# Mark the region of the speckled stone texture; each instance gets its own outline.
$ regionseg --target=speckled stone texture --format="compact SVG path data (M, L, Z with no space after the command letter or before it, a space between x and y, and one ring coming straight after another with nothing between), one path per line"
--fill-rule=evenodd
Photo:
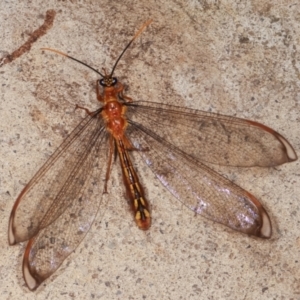
M42 25L47 9L56 9L56 16L52 28L32 45L31 49L15 60L0 67L1 84L0 119L0 236L0 299L250 299L300 299L300 258L299 208L300 182L299 161L274 168L215 168L220 172L255 195L264 205L270 215L273 226L273 237L269 240L263 240L238 233L198 216L184 207L167 192L144 165L139 165L141 179L152 207L153 224L149 231L143 233L135 225L124 196L120 167L114 166L109 186L108 204L103 207L87 237L56 273L35 292L29 292L22 279L21 266L24 244L8 247L7 232L9 213L18 194L42 164L84 116L84 111L73 111L76 104L95 110L98 106L95 94L96 74L65 58L40 51L41 47L51 47L68 53L100 70L104 67L110 70L116 58L142 23L152 17L153 22L125 55L114 74L126 85L126 94L137 100L148 100L179 105L251 119L273 128L286 137L300 155L299 123L300 43L299 3L295 1L267 1L263 0L241 1L169 1L107 1L46 1L36 0L32 1L2 1L0 13L1 47L0 58L11 53L27 41L31 33Z

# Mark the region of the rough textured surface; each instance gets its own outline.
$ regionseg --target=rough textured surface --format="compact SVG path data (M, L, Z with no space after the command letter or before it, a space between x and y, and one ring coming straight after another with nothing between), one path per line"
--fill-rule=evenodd
M258 197L269 212L273 223L273 237L269 240L256 239L237 233L199 217L183 207L165 191L150 172L145 172L144 182L152 205L153 225L148 232L139 231L133 221L119 184L120 170L115 167L110 184L110 201L104 215L99 215L86 239L55 275L33 293L25 287L21 272L21 262L24 245L9 247L7 243L7 227L10 210L21 189L81 118L83 112L74 112L75 103L93 109L98 106L95 96L95 74L77 64L58 56L40 51L40 47L50 47L66 52L100 69L104 67L110 69L115 59L140 25L151 17L154 21L121 61L115 75L127 85L127 94L136 99L160 101L252 119L268 125L287 137L300 155L299 126L299 91L300 5L295 1L282 1L275 5L274 1L256 0L239 2L233 1L152 1L47 1L36 0L27 3L3 2L0 14L1 40L1 57L11 53L27 41L30 34L43 24L47 9L55 9L57 13L52 28L32 45L30 51L0 68L1 82L0 121L0 198L1 217L0 278L1 299L210 299L300 299L299 273L300 223L299 204L300 184L299 161L271 169L253 169L221 168L222 173Z

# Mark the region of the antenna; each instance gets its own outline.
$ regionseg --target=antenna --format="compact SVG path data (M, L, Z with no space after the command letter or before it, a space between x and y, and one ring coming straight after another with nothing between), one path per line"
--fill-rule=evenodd
M41 48L41 50L44 50L53 52L60 55L64 56L77 62L83 65L92 70L98 74L103 78L111 78L120 60L126 51L130 46L135 39L143 32L148 25L152 23L152 21L150 18L149 20L142 25L142 26L130 41L126 46L117 59L114 65L110 74L108 75L104 75L94 68L83 62L67 54L62 52L55 49L49 48Z

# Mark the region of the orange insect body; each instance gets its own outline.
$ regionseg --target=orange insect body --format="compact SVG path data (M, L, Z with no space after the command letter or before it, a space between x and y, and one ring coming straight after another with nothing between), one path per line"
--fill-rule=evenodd
M138 227L143 230L147 230L151 224L151 219L149 209L149 205L144 196L144 192L140 184L136 172L133 167L127 151L130 150L134 150L132 146L125 135L125 130L127 126L127 122L125 117L126 107L119 100L119 96L123 91L123 85L119 83L115 86L104 86L103 91L103 98L100 94L97 87L98 100L104 103L101 113L101 117L105 120L107 129L115 140L121 163L124 183L127 191L127 195L131 203L131 207L134 213L135 220ZM129 99L128 97L124 96L124 98ZM113 151L109 152L113 154Z
M105 87L104 90L104 95L103 99L101 99L97 98L105 104L101 113L102 116L106 122L107 126L107 128L112 135L117 139L118 138L122 138L127 125L125 117L124 118L126 111L126 107L121 104L117 99L117 95L116 91L112 92L111 89L116 89L113 87Z

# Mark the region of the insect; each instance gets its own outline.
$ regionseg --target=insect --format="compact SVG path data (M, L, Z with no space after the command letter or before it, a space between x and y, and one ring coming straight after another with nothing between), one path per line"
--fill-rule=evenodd
M269 127L253 121L195 110L162 103L143 101L134 101L124 94L124 87L113 75L119 61L131 44L152 21L148 21L138 31L120 54L109 74L104 70L104 74L80 61L68 55L53 49L43 48L69 58L91 69L102 77L97 82L97 99L103 105L93 113L77 104L76 108L85 110L87 115L64 141L23 189L14 204L9 221L8 239L10 245L28 240L23 259L23 276L29 289L34 290L46 279L52 275L81 242L90 228L98 211L102 208L101 204L102 194L106 193L114 156L118 157L121 165L126 194L132 210L135 222L140 229L147 230L151 224L150 206L138 177L138 171L133 167L132 158L138 155L153 172L165 188L186 206L196 213L241 232L263 238L269 238L272 233L271 221L266 211L256 197L211 169L204 163L243 167L259 166L268 167L280 165L298 159L294 149L284 137Z

